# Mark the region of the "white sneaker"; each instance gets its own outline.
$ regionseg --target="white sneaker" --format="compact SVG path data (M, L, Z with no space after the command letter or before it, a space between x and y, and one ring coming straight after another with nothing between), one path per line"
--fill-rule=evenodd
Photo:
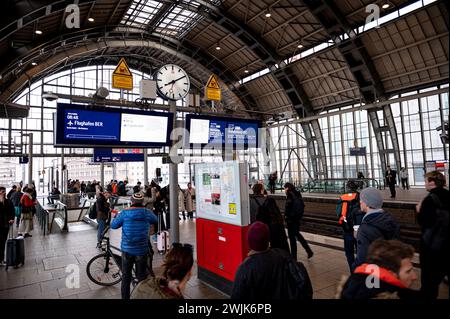
M0 266L6 266L6 262L5 261L1 261L0 264Z

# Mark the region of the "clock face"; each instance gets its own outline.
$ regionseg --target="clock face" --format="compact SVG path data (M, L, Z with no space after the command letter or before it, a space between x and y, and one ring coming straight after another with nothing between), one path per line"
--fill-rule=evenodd
M176 65L172 64L168 64L161 67L157 72L155 76L158 91L162 97L172 100L178 100L184 98L188 94L190 87L190 82L189 77L185 71L180 67Z

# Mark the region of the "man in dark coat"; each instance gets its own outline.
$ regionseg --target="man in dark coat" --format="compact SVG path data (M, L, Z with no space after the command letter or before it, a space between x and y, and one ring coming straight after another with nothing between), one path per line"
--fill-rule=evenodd
M418 300L420 296L419 292L409 288L417 278L414 268L411 261L414 255L414 247L396 240L376 240L370 245L367 257L367 263L357 267L352 275L348 278L341 290L340 298L349 300L358 299L414 299Z
M420 242L421 285L421 291L425 299L436 299L438 295L438 288L445 276L449 276L450 260L449 229L449 218L450 198L449 190L444 188L446 183L445 176L436 170L425 174L425 183L426 189L429 193L417 207L417 220L422 229L422 234ZM444 226L441 231L436 231L439 229L439 225ZM438 213L443 215L438 217Z
M14 207L11 201L6 198L6 187L0 187L0 266L5 266L4 258L5 246L7 239L9 228L10 225L14 223L15 212Z
M137 182L137 183L133 188L133 193L135 194L141 192L141 182Z
M305 289L297 289L296 281L288 269L287 265L288 261L294 262L287 252L281 249L273 249L269 248L270 231L267 225L258 221L251 225L248 231L248 242L250 250L248 256L239 267L236 274L231 295L231 299L257 300L290 299L308 299L312 298L312 289L310 280L306 270L301 263L298 264L303 280L300 285Z
M284 219L274 199L266 196L264 196L264 185L259 183L252 186L253 193L250 197L250 222L260 221L264 223L269 227L270 233L270 247L284 249L289 253L290 251L286 234Z
M383 199L380 191L375 188L365 188L360 194L360 203L361 211L365 213L360 226L356 226L357 232L356 236L357 250L355 261L352 268L353 270L365 262L369 245L374 241L378 239L396 239L399 235L399 227L393 216L382 209Z
M16 192L17 186L15 185L13 185L11 189L8 193L6 197L7 197L7 199L11 200L11 197L14 192Z
M278 177L277 171L276 171L271 174L270 174L269 178L269 182L270 190L271 194L274 194L275 192L275 187L276 181Z
M394 169L393 171L389 165L388 165L385 173L385 177L386 183L388 186L390 190L391 196L391 198L395 198L396 196L396 191L395 187L397 182L397 173Z
M98 240L97 244L97 248L101 247L101 243L103 232L110 218L111 207L109 203L109 200L111 196L111 193L107 191L103 192L105 193L99 193L98 196L96 203L97 217L98 228L97 239Z

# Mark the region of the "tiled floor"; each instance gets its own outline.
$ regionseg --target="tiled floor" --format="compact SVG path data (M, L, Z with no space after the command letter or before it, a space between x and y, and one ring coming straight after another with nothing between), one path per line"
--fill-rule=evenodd
M17 269L10 268L7 273L4 269L0 269L0 298L60 298L99 299L120 298L120 285L109 287L101 287L91 282L88 278L85 270L87 262L100 251L95 248L96 238L96 229L83 227L81 223L78 227L71 227L71 233L56 233L45 236L39 235L39 231L35 229L33 237L26 239L26 265ZM314 290L314 298L321 299L334 298L337 286L342 276L348 274L348 269L343 251L316 245L311 246L315 254L309 261L303 249L298 245L299 258L305 265L310 275ZM195 268L194 275L189 282L185 292L186 298L211 299L229 297L197 280ZM195 221L180 221L180 233L181 241L195 244ZM73 269L65 269L69 266L79 267L80 283L79 288L67 288L66 283L69 274L73 273ZM318 243L341 246L339 239L331 239L326 237L309 234L305 234L305 239ZM153 266L156 274L161 273L162 256L155 255ZM120 236L120 231L111 231L110 236L113 245L119 246ZM440 297L446 297L448 292L442 284Z

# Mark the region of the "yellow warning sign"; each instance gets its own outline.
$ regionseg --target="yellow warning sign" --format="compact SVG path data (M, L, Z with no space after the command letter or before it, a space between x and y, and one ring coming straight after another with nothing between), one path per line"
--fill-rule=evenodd
M236 205L235 203L229 203L229 214L237 215L235 214L237 214Z
M115 88L121 89L132 90L133 88L133 83L132 74L124 58L121 58L119 62L112 75L112 87Z
M215 100L220 101L221 99L221 90L216 75L212 74L209 79L207 83L205 88L205 92L206 100Z

